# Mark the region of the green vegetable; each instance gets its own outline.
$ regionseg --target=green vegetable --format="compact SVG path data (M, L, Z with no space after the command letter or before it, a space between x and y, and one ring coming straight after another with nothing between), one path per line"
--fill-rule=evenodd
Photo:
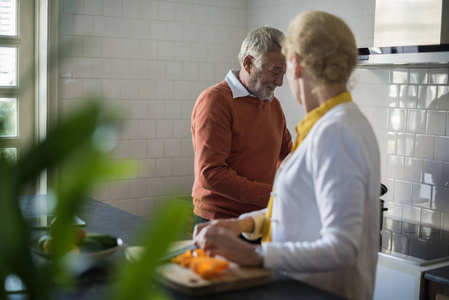
M78 246L79 248L81 253L90 253L104 250L105 249L102 243L99 241L95 239L89 238L88 237L83 240L83 242Z
M118 246L117 245L117 238L113 237L109 235L92 233L87 233L86 236L85 240L91 240L99 242L102 245L103 249L107 249Z

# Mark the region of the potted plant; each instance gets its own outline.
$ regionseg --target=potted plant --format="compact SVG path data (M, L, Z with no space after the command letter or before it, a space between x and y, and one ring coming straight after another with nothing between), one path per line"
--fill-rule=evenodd
M117 133L118 125L117 118L105 113L100 104L92 100L54 127L50 129L44 141L32 147L15 164L0 155L0 239L1 243L0 252L0 299L7 299L7 292L3 283L9 274L16 274L26 287L25 293L32 299L51 299L50 286L55 282L70 284L73 280L70 271L63 262L67 257L65 253L73 228L71 224L72 217L80 211L85 197L95 182L131 168L129 164L114 163L106 158L113 145L114 138L109 138ZM140 244L146 246L139 263L130 265L122 273L122 278L116 282L114 292L110 294L111 299L149 299L157 293L159 298L167 296L150 287L156 268L171 242L176 239L184 224L186 215L185 206L171 202L160 213L158 224L152 224L142 230ZM58 173L58 180L56 186L52 187L56 201L56 215L61 221L55 234L53 261L48 269L37 264L29 248L31 229L21 214L18 199L25 186L36 180L43 170Z

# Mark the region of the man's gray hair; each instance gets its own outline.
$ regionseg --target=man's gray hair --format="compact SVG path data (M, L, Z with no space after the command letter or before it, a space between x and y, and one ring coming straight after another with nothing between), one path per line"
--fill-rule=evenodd
M280 49L282 48L282 44L285 36L281 31L270 26L262 26L251 31L247 36L243 42L238 56L239 61L242 68L243 66L243 60L247 55L251 55L254 59L254 63L260 68L263 62L264 55L269 52Z

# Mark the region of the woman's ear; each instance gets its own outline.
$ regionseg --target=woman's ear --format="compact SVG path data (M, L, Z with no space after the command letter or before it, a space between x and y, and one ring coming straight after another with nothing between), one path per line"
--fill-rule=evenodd
M294 68L294 72L296 77L299 78L302 76L302 67L299 61L297 56L295 55L293 55L292 60L293 60Z
M289 79L293 80L301 77L301 66L296 55L290 55L287 61L287 69L289 70L288 75L290 77Z

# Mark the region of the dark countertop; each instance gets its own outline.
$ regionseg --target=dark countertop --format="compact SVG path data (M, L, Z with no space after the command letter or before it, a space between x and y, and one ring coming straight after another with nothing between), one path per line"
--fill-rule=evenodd
M87 198L83 206L83 210L79 216L86 224L84 228L86 232L94 232L113 235L121 238L125 244L133 245L136 239L135 235L144 224L145 220L144 219L99 201ZM46 201L46 195L39 195L37 196L27 196L21 197L21 209L25 218L29 216L46 213L35 208L35 201ZM33 229L36 233L40 233L44 230Z
M424 278L427 280L431 281L448 286L449 286L449 266L445 266L447 267L443 267L427 271L424 274Z
M242 299L249 300L271 300L275 299L290 300L296 299L319 300L333 300L344 299L340 297L335 296L311 286L295 280L290 280L270 282L268 285L236 291L231 291L213 295L214 300ZM174 299L181 300L202 299L202 300L211 298L211 296L195 297L191 297L180 294L170 290L170 295L172 295Z
M125 245L138 245L135 235L146 220L106 204L89 198L86 201L84 206L85 210L80 216L86 223L84 228L86 232L95 232L113 235L119 237L124 241ZM343 299L301 282L289 279L280 281L273 281L266 285L242 290L225 292L213 295L213 299L218 300L234 299L259 300L284 299L307 299L334 300ZM107 293L113 289L114 281L121 279L108 280L107 271L111 265L125 262L123 247L122 249L106 259L104 263L91 270L82 274L79 278L79 284L76 291L72 292L60 292L55 287L52 291L54 299L63 300L76 299L93 300L106 299ZM32 215L36 213L34 206L37 201L45 201L45 195L41 196L26 196L21 198L21 208L25 215ZM181 300L204 299L210 299L211 296L192 297L184 295L172 290L164 288L166 292L172 299ZM20 300L28 298L21 292L8 294L8 299ZM40 234L39 229L35 233Z
M424 273L424 279L426 282L425 288L425 292L427 295L427 299L436 299L438 294L448 295L449 279L449 266L441 267L436 269L430 270Z

